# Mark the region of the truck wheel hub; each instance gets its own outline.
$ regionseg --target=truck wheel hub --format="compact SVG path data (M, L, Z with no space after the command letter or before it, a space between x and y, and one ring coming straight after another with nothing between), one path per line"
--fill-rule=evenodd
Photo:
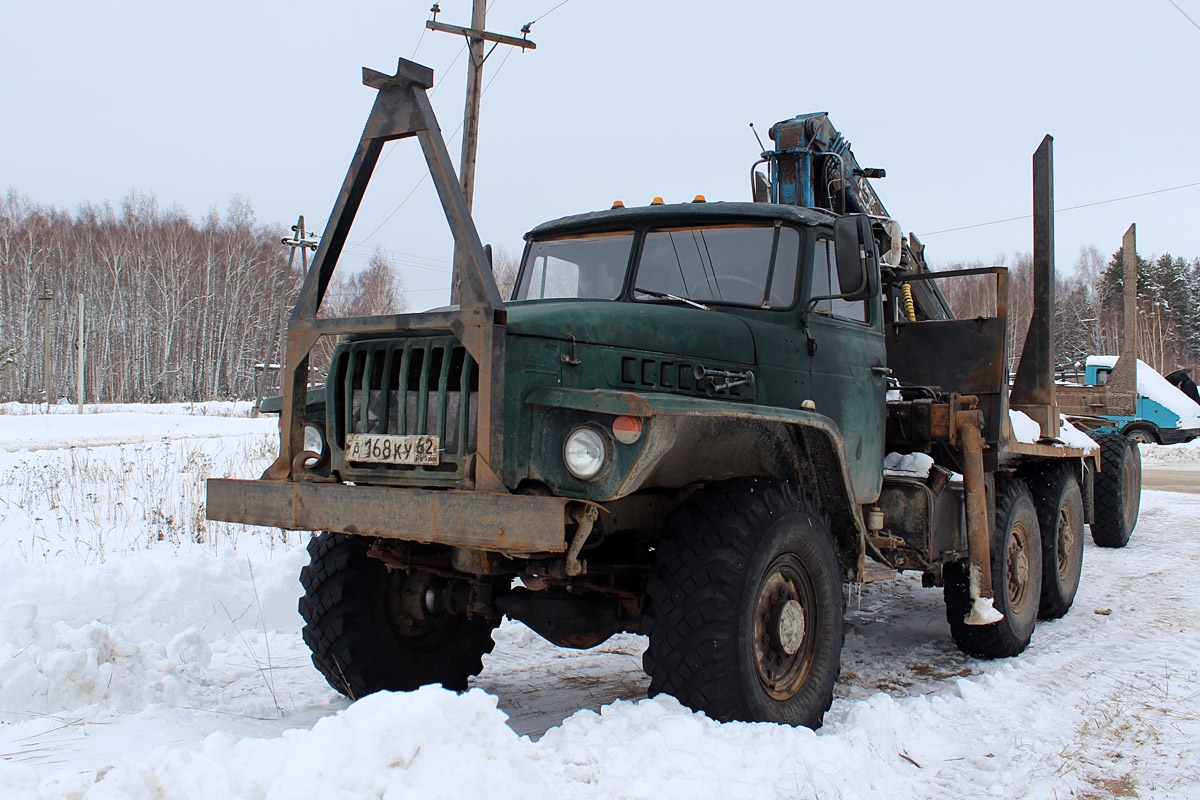
M1009 604L1015 611L1024 607L1027 598L1030 575L1030 555L1029 551L1031 539L1030 533L1023 524L1018 523L1013 528L1008 548L1008 559L1007 582Z
M1059 575L1065 578L1069 573L1072 559L1071 555L1074 549L1074 532L1072 526L1072 521L1066 507L1060 508L1057 535L1058 550L1057 555L1057 567Z
M754 662L760 682L767 695L776 700L787 700L799 690L808 674L815 652L815 640L807 633L811 622L808 617L816 607L815 589L803 564L794 554L786 553L776 558L768 568L760 584L754 622Z
M803 607L795 599L790 599L780 608L777 624L777 639L782 650L789 655L793 655L800 649L805 633L805 623Z

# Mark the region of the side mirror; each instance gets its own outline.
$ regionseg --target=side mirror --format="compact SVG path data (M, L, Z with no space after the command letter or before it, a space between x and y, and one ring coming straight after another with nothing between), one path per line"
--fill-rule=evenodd
M834 226L838 277L843 299L850 301L862 300L872 296L879 291L879 260L878 247L872 232L870 217L858 214L841 217L835 221Z

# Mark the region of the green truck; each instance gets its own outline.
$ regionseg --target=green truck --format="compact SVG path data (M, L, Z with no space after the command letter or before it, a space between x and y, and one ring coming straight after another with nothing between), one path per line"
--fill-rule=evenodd
M1061 426L1053 395L1049 136L1035 158L1038 288L1051 294L1035 313L1011 396L1006 368L1006 272L988 268L998 285L994 316L955 320L937 282L981 270L931 273L914 236L904 239L867 182L883 172L861 168L825 114L804 115L772 127L773 146L751 170L753 202L695 202L614 208L557 219L530 231L513 298L501 300L428 100L432 71L402 59L394 76L364 69L364 83L379 93L288 327L279 457L259 480L209 480L207 514L214 519L313 531L300 608L314 663L334 687L350 697L435 683L462 689L493 645L492 632L504 617L519 620L558 646L591 648L618 631L646 634L650 694L667 693L719 720L754 720L818 726L831 702L843 642L844 583L867 580L877 570L915 570L944 591L950 632L962 650L984 658L1014 656L1029 643L1037 620L1066 614L1079 581L1085 522L1097 537L1136 524L1126 504L1099 516L1092 496L1101 458L1091 441ZM424 313L345 319L315 316L383 143L412 136L420 143L455 239L459 305ZM308 353L321 336L340 336L320 402L307 403ZM1035 438L1014 430L1010 408L1041 425ZM304 449L305 421L316 418L323 441Z

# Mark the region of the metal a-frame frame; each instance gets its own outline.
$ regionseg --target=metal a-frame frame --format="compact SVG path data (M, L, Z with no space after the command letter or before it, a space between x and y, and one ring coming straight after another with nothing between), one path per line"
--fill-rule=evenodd
M321 336L367 333L397 333L403 331L448 331L457 337L479 366L479 379L477 448L473 471L476 490L506 491L497 476L504 456L501 430L504 378L505 309L427 94L433 83L433 70L401 58L394 76L363 67L363 84L379 91L289 322L286 351L279 456L261 477L266 480L293 481L304 472L303 429L307 392L309 355ZM385 142L414 136L418 139L455 242L455 262L461 265L460 307L446 311L339 319L318 319L316 315Z

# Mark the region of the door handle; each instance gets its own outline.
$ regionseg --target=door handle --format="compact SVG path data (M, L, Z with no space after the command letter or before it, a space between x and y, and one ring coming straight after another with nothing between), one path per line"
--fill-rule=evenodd
M892 371L889 367L876 365L870 368L873 373L881 377L886 377L891 375Z

